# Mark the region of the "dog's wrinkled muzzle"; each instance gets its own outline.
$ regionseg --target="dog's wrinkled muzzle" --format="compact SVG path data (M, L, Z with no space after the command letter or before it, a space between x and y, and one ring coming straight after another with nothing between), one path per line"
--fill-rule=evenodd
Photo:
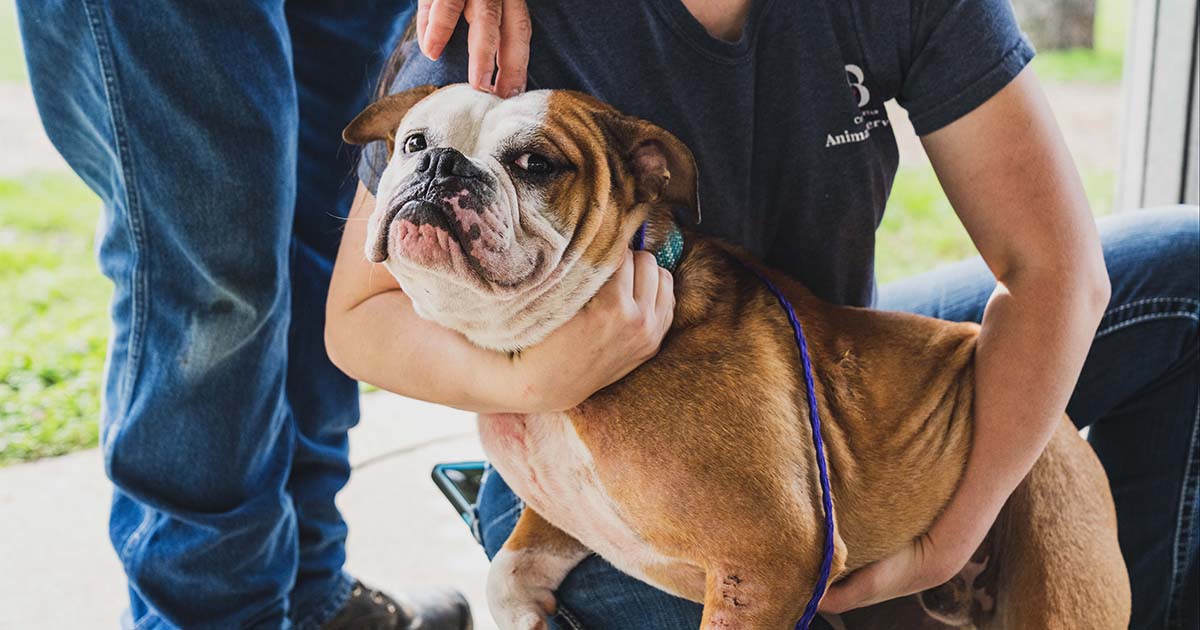
M474 165L469 158L453 148L432 148L420 157L415 170L404 186L408 199L397 200L380 219L375 237L368 252L368 260L379 264L389 258L388 248L392 224L398 219L411 222L415 226L429 225L445 231L455 240L459 235L459 219L453 216L455 210L446 206L452 197L459 203L480 212L476 201L470 201L468 197L490 197L491 179L486 172Z
M424 200L409 200L398 204L387 211L382 220L367 258L374 263L381 263L386 261L389 256L388 249L392 224L399 218L409 221L415 225L431 225L447 232L453 238L455 231L451 229L450 221L446 214L444 205Z

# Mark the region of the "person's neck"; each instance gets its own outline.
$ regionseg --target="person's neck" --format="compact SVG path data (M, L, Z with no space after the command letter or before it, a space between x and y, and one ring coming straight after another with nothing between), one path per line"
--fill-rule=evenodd
M753 0L681 0L683 5L706 30L713 37L733 44L741 39L749 14Z

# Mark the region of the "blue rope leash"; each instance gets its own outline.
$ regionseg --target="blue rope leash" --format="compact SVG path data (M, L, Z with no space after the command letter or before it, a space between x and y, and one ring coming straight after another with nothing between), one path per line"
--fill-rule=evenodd
M645 237L648 221L642 223L635 235L634 249L639 251L645 249Z
M809 407L812 435L822 492L822 501L825 531L824 542L824 550L819 577L801 619L795 626L795 630L807 630L816 615L818 605L826 590L830 574L834 551L834 542L833 538L834 526L830 484L821 431L818 406L815 394L813 370L803 329L790 302L768 277L739 259L739 262L761 280L775 297L788 316L802 363Z
M817 462L821 487L825 530L823 555L819 577L801 618L794 630L807 630L816 615L817 607L827 588L834 552L833 532L834 526L830 483L820 426L819 411L815 393L813 370L803 329L790 302L770 279L753 267L739 259L740 263L763 282L785 311L792 329L801 360L806 388L813 443ZM633 245L638 251L645 248L646 223L643 223L636 234Z

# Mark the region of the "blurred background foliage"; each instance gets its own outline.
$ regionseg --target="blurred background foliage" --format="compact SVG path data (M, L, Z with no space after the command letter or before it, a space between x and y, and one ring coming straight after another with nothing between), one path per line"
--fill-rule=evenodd
M108 331L107 306L112 285L97 271L92 242L100 204L90 190L72 175L61 173L0 180L0 340L0 464L59 454L96 444L98 407L105 348Z
M107 308L112 286L97 270L93 248L95 226L101 212L99 200L64 166L46 171L0 172L0 465L56 455L96 444L98 411L108 325ZM905 154L879 235L878 269L881 280L886 282L976 253L947 201L928 162ZM1110 98L1120 80L1129 0L1017 0L1019 13L1023 4L1035 4L1040 11L1057 2L1091 10L1092 45L1055 50L1041 41L1034 67L1047 86L1078 84L1094 85ZM0 90L28 90L12 2L0 5ZM1095 211L1101 215L1111 210L1114 175L1112 167L1096 168L1080 162L1083 178ZM0 108L0 116L14 116L13 110ZM1078 28L1080 17L1068 17Z
M1057 22L1089 22L1093 34L1091 47L1054 47L1070 42L1033 40L1038 52L1032 66L1050 95L1052 106L1062 105L1055 102L1055 88L1068 88L1061 97L1105 99L1105 103L1074 103L1085 108L1090 106L1116 113L1122 72L1130 11L1129 0L1014 0L1017 12L1027 33L1032 35L1028 24L1038 17L1047 21L1055 10L1063 14L1083 10L1084 16L1057 16ZM884 218L879 230L876 268L880 281L885 283L930 269L940 263L969 257L977 253L954 213L927 161L905 158L904 152ZM1115 168L1117 146L1108 146L1108 160L1090 159L1076 151L1077 164L1094 213L1099 216L1111 214L1116 181ZM1084 121L1067 120L1059 107L1055 107L1061 126L1083 134L1114 131L1119 121L1115 115ZM1088 129L1103 124L1101 129Z

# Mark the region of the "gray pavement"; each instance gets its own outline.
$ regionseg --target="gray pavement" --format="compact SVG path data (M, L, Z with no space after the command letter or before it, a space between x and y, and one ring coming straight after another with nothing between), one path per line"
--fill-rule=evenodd
M390 591L433 585L450 585L463 591L473 604L477 629L494 630L483 593L487 561L465 526L432 483L428 473L435 462L482 458L471 414L379 392L363 395L363 420L351 433L351 460L356 469L338 502L350 526L347 569L368 583ZM122 570L108 542L106 524L111 488L105 477L99 452L94 449L69 455L0 469L0 630L77 630L116 628L126 597Z
M69 167L54 148L46 136L37 113L32 93L28 85L0 83L0 177L12 177L31 173L65 171Z
M430 480L429 471L435 462L483 458L475 432L473 415L380 392L363 395L363 420L351 433L351 460L356 470L338 502L350 526L347 569L371 585L391 591L431 585L449 585L464 592L473 605L477 630L494 630L483 593L487 561L467 529ZM116 628L126 600L124 575L107 538L107 517L111 491L98 450L93 450L0 469L0 630L83 630ZM20 151L0 151L0 177L20 176L28 173L64 171L67 167L45 137L27 85L0 84L0 147L21 147Z

